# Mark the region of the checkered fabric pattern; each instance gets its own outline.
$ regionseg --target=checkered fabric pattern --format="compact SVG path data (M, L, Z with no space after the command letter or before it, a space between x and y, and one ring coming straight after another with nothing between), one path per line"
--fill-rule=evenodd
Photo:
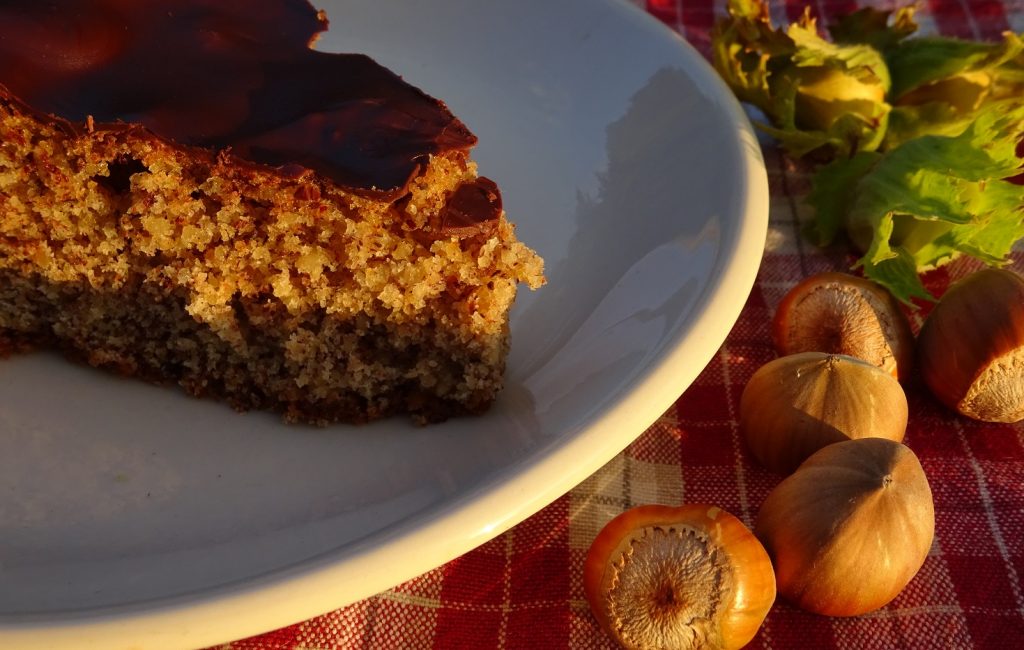
M758 367L775 357L767 325L781 297L803 277L823 270L846 270L853 259L845 250L818 250L799 238L799 225L807 216L800 199L808 190L807 175L787 162L777 150L765 148L772 198L767 244L757 281L735 328L711 363L668 412L608 465L527 521L458 559L372 598L287 628L222 646L223 650L261 650L525 648L613 648L592 619L582 590L582 563L590 543L604 523L630 506L652 503L704 502L719 505L750 525L762 501L780 478L755 465L740 442L737 425L738 400L744 384ZM905 441L920 458L935 493L936 539L922 570L892 603L875 613L853 618L826 618L806 613L778 601L750 648L944 649L1024 647L1024 426L981 424L959 418L939 405L918 382L907 388L912 416ZM1005 30L1024 31L1024 0L933 0L923 3L920 20L923 30L973 38L993 38ZM706 53L713 19L724 12L724 0L635 0ZM928 288L939 296L951 281L978 267L962 261L925 276ZM824 20L858 5L847 0L819 0L810 6ZM798 17L807 3L789 0L772 4L776 24ZM927 312L927 307L911 315L916 330ZM1024 256L1017 252L1013 267L1024 273Z

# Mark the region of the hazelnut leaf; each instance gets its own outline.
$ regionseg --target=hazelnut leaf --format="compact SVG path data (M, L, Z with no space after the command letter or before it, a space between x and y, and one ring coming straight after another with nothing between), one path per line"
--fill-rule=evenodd
M918 26L913 18L915 11L913 6L899 8L894 12L865 7L839 17L834 24L829 25L829 33L837 43L857 43L868 44L883 52L917 31Z
M917 274L966 253L992 265L1003 264L1015 241L1024 237L1024 178L1021 174L1024 122L1024 36L1008 32L995 44L940 37L907 38L917 30L911 7L888 12L865 8L840 18L830 29L831 40L821 37L809 10L785 29L772 26L766 0L728 0L728 17L718 22L712 33L713 64L740 100L758 106L771 124L757 126L775 138L792 157L808 156L819 165L808 200L817 214L806 230L821 246L830 243L843 228L864 255L858 262L867 276L880 282L903 301L928 296Z
M940 37L927 37L904 40L897 46L886 52L886 59L892 78L891 98L897 99L923 86L969 72L991 71L998 73L996 69L1012 60L1024 51L1024 41L1013 32L1006 32L1001 43L987 43Z
M916 138L871 159L863 158L834 163L816 176L814 190L808 199L825 221L818 229L825 234L835 228L836 215L847 207L843 215L848 232L856 239L858 233L867 252L859 261L868 277L877 280L904 301L921 294L917 270L966 252L990 263L1000 263L1017 239L1024 235L1024 187L1002 180L1014 174L1020 162L1014 150L1024 134L1024 105L1006 102L988 106L959 136L925 136ZM916 236L924 228L926 236ZM852 197L851 203L840 199Z

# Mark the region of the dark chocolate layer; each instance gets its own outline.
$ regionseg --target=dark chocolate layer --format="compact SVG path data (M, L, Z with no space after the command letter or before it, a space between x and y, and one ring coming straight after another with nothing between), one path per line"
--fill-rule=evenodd
M502 211L502 200L497 185L489 179L480 176L474 182L461 184L450 198L442 214L441 231L442 235L455 235L459 237L469 237L478 234L490 235Z
M472 147L477 138L443 105L362 54L323 54L308 47L327 26L327 20L304 0L24 0L0 3L0 93L68 129L83 130L90 116L96 129L120 129L138 123L163 140L177 144L229 151L232 156L294 176L309 168L349 189L386 197L399 196L431 154Z

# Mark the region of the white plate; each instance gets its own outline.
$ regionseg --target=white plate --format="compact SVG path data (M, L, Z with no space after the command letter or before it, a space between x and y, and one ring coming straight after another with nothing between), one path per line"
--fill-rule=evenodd
M316 429L284 426L272 414L236 414L225 406L83 368L43 353L0 361L0 646L88 649L196 647L230 640L296 622L381 591L462 554L514 525L568 491L620 451L661 414L707 364L737 318L760 262L767 224L767 182L757 143L737 105L709 67L684 42L637 8L612 0L432 0L320 0L332 21L318 48L366 52L447 103L481 138L475 156L483 173L499 181L519 234L546 258L549 285L537 293L522 292L512 318L513 344L505 390L489 415L421 429L397 419L362 428Z

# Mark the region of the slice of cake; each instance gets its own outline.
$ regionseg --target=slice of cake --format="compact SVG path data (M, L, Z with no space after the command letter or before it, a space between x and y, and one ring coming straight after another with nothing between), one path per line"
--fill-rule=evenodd
M536 288L544 282L540 258L515 238L494 182L479 176L467 153L477 139L446 107L363 55L318 53L309 47L328 22L304 0L25 0L0 6L0 351L52 345L94 365L160 382L179 382L190 394L220 397L240 409L279 409L290 421L361 422L400 412L426 422L487 409L500 388L509 341L508 314L520 282Z

